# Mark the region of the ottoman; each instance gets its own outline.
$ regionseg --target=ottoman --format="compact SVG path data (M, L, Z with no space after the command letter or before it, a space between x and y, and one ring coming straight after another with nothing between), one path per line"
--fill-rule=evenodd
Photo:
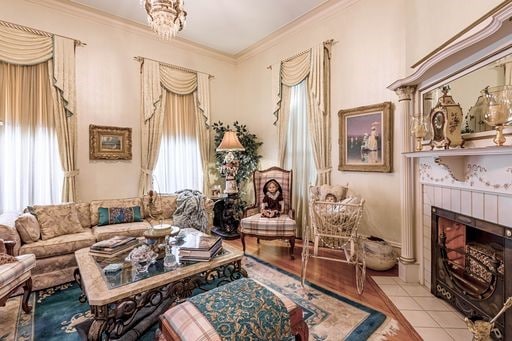
M160 340L182 340L186 341L213 340L285 340L294 335L296 340L308 340L308 327L304 320L302 308L286 297L254 280L243 278L190 298L165 312L160 318L161 328Z

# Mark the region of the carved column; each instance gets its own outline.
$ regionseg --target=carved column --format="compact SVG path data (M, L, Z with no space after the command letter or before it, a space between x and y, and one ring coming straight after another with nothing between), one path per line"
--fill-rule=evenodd
M401 210L401 254L399 260L399 275L402 280L406 282L417 282L419 277L419 267L416 263L415 252L414 205L415 199L414 190L415 184L413 159L402 156L400 158L400 188ZM400 151L407 152L413 151L413 145L410 131L411 117L413 110L413 104L412 97L416 88L409 86L399 88L395 91L399 98L398 112L400 125L398 130L401 136Z

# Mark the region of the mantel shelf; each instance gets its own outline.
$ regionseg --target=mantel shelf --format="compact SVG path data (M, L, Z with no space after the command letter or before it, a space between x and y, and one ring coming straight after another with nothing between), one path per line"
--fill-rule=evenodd
M431 157L435 158L435 162L449 171L452 177L456 180L461 182L465 181L466 163L466 157L473 156L503 156L512 155L512 146L489 146L491 147L471 148L462 148L442 150L435 150L401 153L408 158L418 158Z
M489 146L491 147L471 148L443 149L423 151L417 152L406 152L401 154L409 158L436 157L441 157L474 156L499 155L512 155L512 146Z

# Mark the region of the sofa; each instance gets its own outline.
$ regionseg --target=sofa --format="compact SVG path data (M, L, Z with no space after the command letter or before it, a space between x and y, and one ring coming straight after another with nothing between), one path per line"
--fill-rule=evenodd
M73 281L73 273L77 266L74 254L77 250L88 247L95 243L118 235L139 237L153 224L158 224L160 220L156 221L150 218L149 201L149 196L121 199L95 200L88 203L70 203L55 205L36 205L29 207L22 213L5 213L0 216L0 239L15 241L14 255L35 254L36 264L32 271L33 286L34 290L38 290ZM140 213L142 221L136 222L99 225L99 208L119 208L140 207ZM162 222L172 224L173 215L176 209L176 195L160 195L158 207L162 215L158 218L164 218Z

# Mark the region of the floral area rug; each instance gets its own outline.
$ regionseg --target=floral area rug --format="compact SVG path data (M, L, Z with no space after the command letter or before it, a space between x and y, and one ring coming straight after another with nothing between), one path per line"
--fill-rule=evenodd
M304 289L300 283L300 278L283 270L252 257L244 257L243 264L250 277L259 281L293 300L303 308L306 321L309 327L310 339L315 341L326 340L385 340L396 333L397 327L396 321L388 318L384 314L373 309L311 283L307 283ZM0 308L0 341L14 340L19 341L40 340L51 341L55 340L62 341L81 340L75 326L91 318L88 303L81 304L78 300L81 290L74 282L39 291L32 294L30 300L34 308L31 314L24 314L21 309L19 296L9 300L6 307ZM157 325L156 323L140 340L153 340Z

